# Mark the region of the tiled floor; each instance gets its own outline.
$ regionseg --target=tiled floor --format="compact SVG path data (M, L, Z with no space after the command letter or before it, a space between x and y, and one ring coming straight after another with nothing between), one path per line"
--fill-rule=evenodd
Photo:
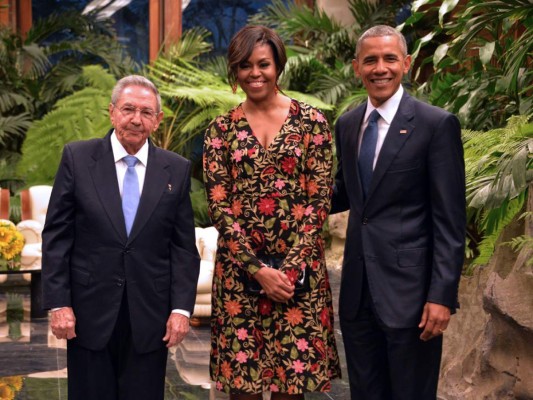
M67 399L66 380L66 358L65 343L56 340L49 331L47 318L30 320L29 314L30 306L29 286L22 281L11 280L0 285L0 399L27 400L52 400ZM209 348L209 327L193 328L187 338L178 346L169 353L166 378L165 399L204 400L223 400L229 397L213 389L209 379L208 370ZM349 400L349 395L343 347L337 320L336 331L339 350L341 357L344 379L333 381L331 393L310 394L305 397L309 400ZM330 271L330 278L333 289L334 298L337 299L340 275L339 271Z

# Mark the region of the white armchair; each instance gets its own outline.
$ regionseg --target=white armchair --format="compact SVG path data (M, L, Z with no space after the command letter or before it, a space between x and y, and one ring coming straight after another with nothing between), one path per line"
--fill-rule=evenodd
M211 303L212 283L214 268L215 257L217 246L218 232L215 227L201 228L195 228L196 244L201 258L200 271L197 287L197 293L195 305L191 321L191 324L196 325L200 324L200 318L208 318L211 314Z
M17 229L23 234L26 243L22 251L21 258L21 264L24 269L40 268L42 255L42 241L41 234L43 229L52 188L52 186L44 185L37 185L21 192L21 222L17 225Z

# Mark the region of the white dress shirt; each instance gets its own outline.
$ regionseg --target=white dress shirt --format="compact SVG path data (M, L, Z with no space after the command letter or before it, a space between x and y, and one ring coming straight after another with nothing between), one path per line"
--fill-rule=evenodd
M396 93L378 108L377 109L381 117L378 121L378 136L374 158L374 162L373 167L375 167L378 157L393 119L399 107L400 102L403 96L404 90L401 84ZM361 132L359 138L359 149L360 149L363 133L367 126L370 114L375 108L369 99L367 101L367 106L364 118L364 122L361 127Z

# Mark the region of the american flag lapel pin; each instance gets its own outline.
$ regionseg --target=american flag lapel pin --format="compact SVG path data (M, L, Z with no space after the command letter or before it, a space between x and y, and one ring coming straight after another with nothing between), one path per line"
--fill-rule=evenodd
M171 192L172 190L172 185L170 184L168 184L168 191Z
M402 135L404 135L408 133L406 129L401 129L399 133Z

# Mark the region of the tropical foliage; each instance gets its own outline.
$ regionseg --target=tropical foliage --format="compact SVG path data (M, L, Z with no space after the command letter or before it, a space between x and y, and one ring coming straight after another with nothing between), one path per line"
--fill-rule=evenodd
M503 126L511 115L531 113L533 102L533 72L532 65L533 43L533 7L530 0L472 0L465 2L454 0L418 0L413 2L412 14L403 27L410 35L424 34L416 42L412 53L415 58L419 56L423 59L416 64L420 67L415 71L415 77L432 70L426 67L432 64L433 70L422 89L429 93L429 100L434 104L445 108L458 115L464 127L479 130L485 130Z
M469 239L475 243L469 243L471 248L475 248L475 259L472 265L486 264L494 251L494 247L504 227L508 225L522 211L527 200L528 193L527 188L533 181L533 124L524 116L515 116L510 119L507 126L484 132L464 130L464 142L467 184L468 215L471 226Z
M83 87L82 70L83 65L98 64L103 65L116 77L132 71L135 65L122 51L109 24L98 20L92 15L82 15L76 11L61 14L54 14L43 20L36 22L24 38L4 26L0 26L0 165L2 169L0 179L7 180L13 179L14 168L10 167L17 163L27 131L35 120L39 119L52 109L58 100Z
M62 150L64 145L72 141L101 137L111 126L108 113L110 94L116 82L115 77L98 65L83 67L80 78L85 87L58 101L51 110L41 120L35 121L27 133L22 150L23 155L18 165L18 173L25 181L28 186L39 184L52 184L59 164Z

